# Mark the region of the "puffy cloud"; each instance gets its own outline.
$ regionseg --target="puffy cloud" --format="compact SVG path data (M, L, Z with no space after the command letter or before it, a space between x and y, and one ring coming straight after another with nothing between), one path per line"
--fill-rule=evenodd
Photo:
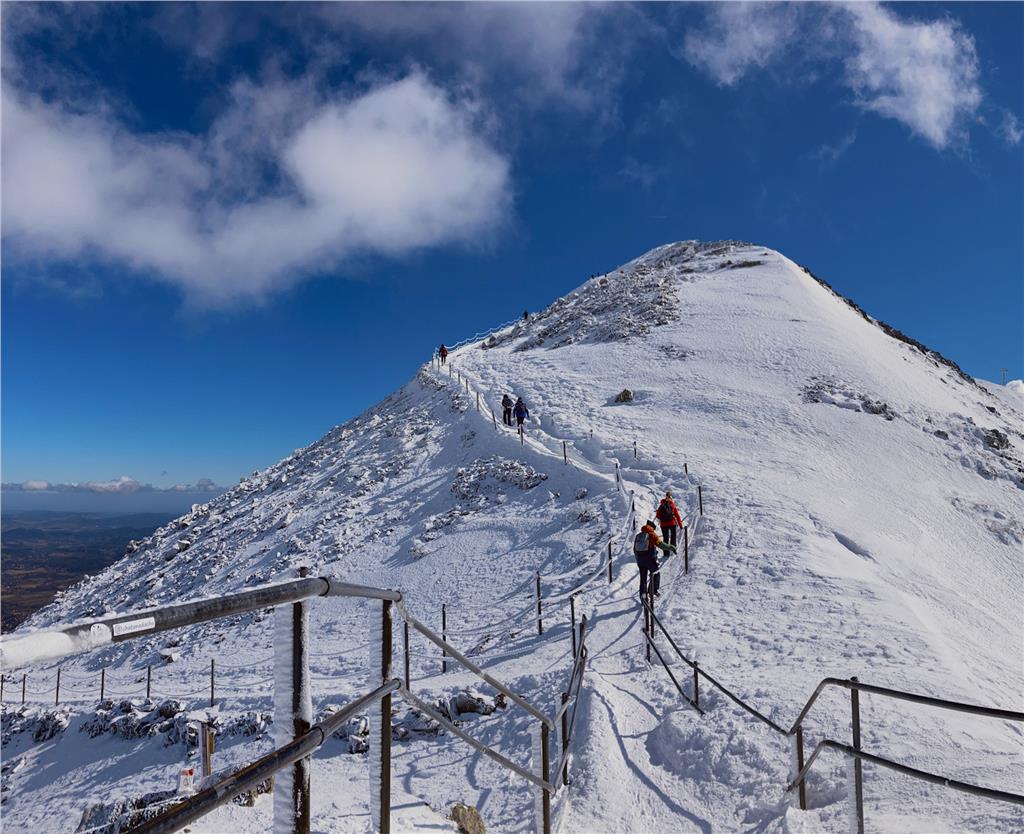
M808 5L727 3L709 7L704 24L689 31L684 40L684 57L721 85L734 85L755 70L803 61L822 64L840 64L839 78L852 95L852 102L865 110L899 121L936 148L945 148L964 140L968 124L976 119L983 99L974 40L950 19L923 21L904 19L877 3L863 3Z
M695 66L703 70L718 83L727 86L737 84L751 69L764 68L781 56L785 50L798 35L799 7L780 3L751 3L735 2L718 4L709 7L704 27L691 29L684 37L684 56Z
M49 482L42 480L28 480L21 484L21 489L28 491L36 491L49 489L50 485Z
M192 301L211 305L258 298L358 254L398 255L440 244L471 244L501 224L510 207L509 163L488 140L473 100L456 100L421 74L412 74L346 98L319 96L311 82L241 83L233 88L231 102L205 135L136 134L108 115L77 112L67 104L53 104L5 85L3 108L3 230L14 255L68 259L91 255L155 275L183 289Z
M901 20L890 11L875 3L853 3L844 8L853 25L838 29L852 37L853 51L845 60L847 82L855 94L857 103L866 109L902 122L937 148L945 147L963 136L966 124L974 117L983 98L978 81L978 63L973 39L949 19L923 22Z

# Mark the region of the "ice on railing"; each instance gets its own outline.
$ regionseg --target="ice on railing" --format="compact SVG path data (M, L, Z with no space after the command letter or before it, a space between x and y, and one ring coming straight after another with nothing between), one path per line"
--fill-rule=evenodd
M296 603L279 606L274 611L274 710L273 733L275 747L282 747L294 738L296 717L311 725L313 715L308 670L308 658L296 658L296 652L306 652L309 644L307 603ZM301 767L308 768L308 758L305 763L283 769L275 775L273 793L273 834L289 834L297 829L296 817L303 810L295 806L295 778Z
M369 769L368 779L369 791L369 806L373 831L381 831L381 765L383 753L382 734L384 729L382 708L375 704L369 711L368 719L369 727L367 764ZM375 687L384 681L380 679L384 661L383 652L383 617L370 613L370 639L368 647L368 656L371 686ZM386 616L391 617L391 606L385 606Z

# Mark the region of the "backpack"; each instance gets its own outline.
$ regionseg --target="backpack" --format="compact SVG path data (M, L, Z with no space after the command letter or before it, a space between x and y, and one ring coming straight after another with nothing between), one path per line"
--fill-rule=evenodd
M638 533L637 533L634 539L633 549L634 555L642 555L647 553L650 549L650 541L647 532L642 530Z
M671 504L668 500L663 500L659 506L656 514L659 521L667 523L673 521L674 515Z

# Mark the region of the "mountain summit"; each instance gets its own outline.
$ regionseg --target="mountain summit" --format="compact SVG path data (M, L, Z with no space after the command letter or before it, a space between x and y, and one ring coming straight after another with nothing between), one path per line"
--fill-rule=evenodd
M605 275L596 276L536 315L451 351L446 368L426 363L409 383L377 406L137 543L118 564L70 589L29 621L34 627L244 588L291 576L300 565L356 583L402 588L416 617L437 624L444 604L452 641L537 703L551 705L567 675L568 613L553 614L545 637L537 637L529 612L536 574L553 604L586 577L627 519L616 477L645 515L672 489L688 521L705 511L692 547L690 574L670 558L659 613L689 656L768 715L786 725L823 676L851 677L904 690L1010 707L1024 690L1019 641L1023 632L1024 397L967 376L952 362L871 316L778 252L747 243L686 241L662 246ZM783 802L790 753L778 739L712 692L703 718L685 707L662 669L644 661L632 558L625 547L615 554L616 579L582 593L576 606L590 617L590 653L570 789L556 810L560 831L843 830L846 773L842 761L823 761L809 785L813 810L798 812ZM182 754L135 740L94 741L83 729L97 720L85 695L70 708L65 730L41 746L5 727L5 760L21 756L28 765L4 776L5 823L24 831L56 820L72 831L88 802L166 787ZM63 664L67 677L91 681L100 670L135 692L149 665L168 695L203 690L214 658L224 724L269 708L270 618L260 614L110 647ZM865 747L958 778L1012 790L1022 747L998 722L952 721L945 715L879 701L865 706ZM396 785L432 810L405 818L405 826L442 825L441 813L458 800L477 806L493 831L528 830L529 788L447 736L412 734L396 750ZM867 789L877 830L995 830L1023 824L1019 814L870 770ZM325 600L314 607L317 703L323 709L366 689L365 606ZM361 831L366 827L365 766L340 743L314 762L314 820L325 831ZM501 710L476 722L472 731L512 757L529 758L525 721ZM437 700L473 684L464 673L441 674L437 654L423 645L412 650L415 684ZM525 443L490 417L505 393L523 397L530 410ZM270 809L229 807L210 816L210 829L264 830ZM848 738L849 704L836 698L815 719L822 734ZM270 744L239 734L223 741L223 761L242 763ZM29 679L49 679L55 665L28 669Z

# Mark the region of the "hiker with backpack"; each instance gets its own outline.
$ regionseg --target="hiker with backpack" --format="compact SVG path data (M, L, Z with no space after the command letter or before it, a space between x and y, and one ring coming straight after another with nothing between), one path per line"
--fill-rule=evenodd
M658 556L659 549L666 553L676 553L676 548L665 543L658 537L653 520L649 520L634 537L634 553L640 572L640 592L641 600L648 590L656 597L660 596L660 567ZM648 589L648 577L650 577L650 586Z
M517 427L521 428L524 420L529 418L529 412L521 397L518 397L513 408L513 413L516 419Z
M674 502L671 491L666 491L665 496L661 501L656 511L656 516L662 530L662 538L674 547L677 542L677 529L683 526L683 521Z
M448 354L448 350L443 343L440 346L438 353L440 360L441 365L445 365Z
M511 428L512 425L512 413L514 404L510 396L507 393L503 395L501 403L503 411L503 423Z

